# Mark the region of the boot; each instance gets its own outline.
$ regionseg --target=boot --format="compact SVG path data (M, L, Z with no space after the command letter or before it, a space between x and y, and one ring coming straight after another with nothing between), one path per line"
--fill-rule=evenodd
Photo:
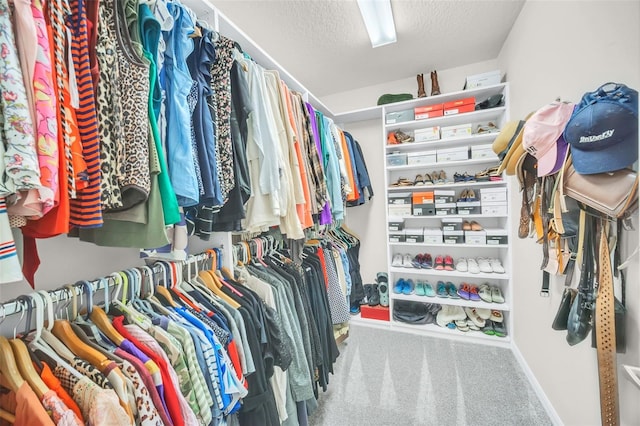
M423 74L417 74L418 92L418 96L419 98L424 97L426 97Z
M432 71L431 74L431 84L432 88L431 92L431 96L437 95L441 94L438 82L437 73L436 71Z

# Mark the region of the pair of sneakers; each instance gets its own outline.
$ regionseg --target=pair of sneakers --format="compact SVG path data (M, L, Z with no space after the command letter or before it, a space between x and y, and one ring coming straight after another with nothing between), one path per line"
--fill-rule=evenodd
M502 274L506 272L500 260L496 258L488 258L480 257L478 258L459 258L456 264L456 270L460 272L468 272L473 274L484 273L495 273Z
M411 255L409 254L395 254L392 259L392 266L395 267L413 268L414 267L413 263L413 259Z
M393 288L394 293L399 294L409 295L413 293L415 288L415 282L411 279L407 279L400 278L396 282Z

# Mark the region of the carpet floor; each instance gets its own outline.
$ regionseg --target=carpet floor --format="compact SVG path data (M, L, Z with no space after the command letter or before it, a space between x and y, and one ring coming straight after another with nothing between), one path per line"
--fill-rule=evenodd
M350 329L350 336L340 347L341 354L336 363L326 392L320 394L318 409L309 418L309 426L330 426L453 425L553 425L550 419L513 354L509 349L384 330L353 324Z

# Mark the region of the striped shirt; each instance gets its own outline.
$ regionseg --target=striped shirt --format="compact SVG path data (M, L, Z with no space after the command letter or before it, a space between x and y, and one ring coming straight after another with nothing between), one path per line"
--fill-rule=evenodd
M83 0L70 0L71 13L69 17L71 33L71 55L73 59L79 102L76 112L76 116L82 144L82 153L87 166L87 175L88 183L86 188L78 192L78 197L71 200L70 225L82 228L92 228L101 226L103 222L101 206L101 197L100 152L98 128L96 116L93 84L89 59L87 22L86 11Z
M0 197L0 284L19 281L23 278L16 250L15 244L9 223L6 207L6 203L5 198Z

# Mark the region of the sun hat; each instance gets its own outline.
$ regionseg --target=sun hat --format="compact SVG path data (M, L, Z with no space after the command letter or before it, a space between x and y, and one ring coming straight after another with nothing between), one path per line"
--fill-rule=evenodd
M492 147L494 151L502 161L497 170L497 174L501 174L505 170L512 155L517 146L521 145L522 139L522 132L524 127L525 121L521 120L519 121L511 122L503 127L504 135L500 134L496 139ZM504 149L497 151L500 148ZM498 139L503 139L499 141Z
M522 144L524 129L526 123L530 118L534 112L530 112L525 118L522 122L522 125L513 143L510 147L505 157L498 170L498 173L501 173L506 170L506 174L511 176L515 175L516 165L521 156L525 154L526 152L523 147Z
M626 168L638 160L638 92L622 84L609 83L602 86L594 92L586 93L567 124L564 134L564 138L571 147L573 167L579 174L594 174L611 172ZM606 86L615 86L610 90L606 90Z
M527 121L524 127L522 145L524 149L538 160L538 165L537 172L539 177L548 175L553 173L558 155L558 139L562 134L573 112L575 104L571 103L557 102L546 105L537 110ZM566 142L563 148L566 153Z

